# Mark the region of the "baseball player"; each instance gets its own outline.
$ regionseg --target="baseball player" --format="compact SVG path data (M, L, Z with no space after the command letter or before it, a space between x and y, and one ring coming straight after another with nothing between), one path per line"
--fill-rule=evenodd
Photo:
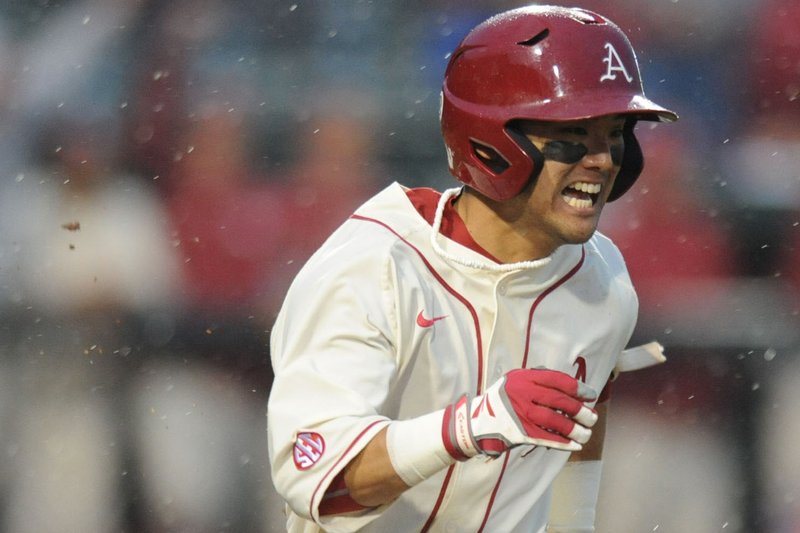
M644 161L633 131L638 120L673 122L677 115L645 98L635 54L625 34L609 19L584 9L532 6L499 14L474 28L451 55L443 84L441 123L450 169L462 186L441 192L392 184L361 206L310 259L293 282L272 331L271 347L275 378L268 406L269 447L274 485L287 503L287 529L292 532L592 532L600 479L606 386L631 336L639 307L620 251L596 229L603 205L622 196L638 178Z

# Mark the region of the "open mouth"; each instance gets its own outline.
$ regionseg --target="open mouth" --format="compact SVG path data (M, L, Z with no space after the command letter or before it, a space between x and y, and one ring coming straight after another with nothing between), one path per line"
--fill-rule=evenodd
M566 187L561 193L562 197L566 203L572 207L580 209L585 209L590 208L595 205L598 199L602 188L602 184L582 182L576 182Z

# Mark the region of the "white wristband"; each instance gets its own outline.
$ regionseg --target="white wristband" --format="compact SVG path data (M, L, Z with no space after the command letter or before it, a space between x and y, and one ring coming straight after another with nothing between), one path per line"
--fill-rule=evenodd
M566 464L553 483L551 513L547 533L591 533L595 531L594 524L602 470L602 460L592 461L571 461Z
M442 421L445 410L440 410L435 412L412 419L392 422L388 428L386 438L388 455L397 474L409 487L416 485L437 472L456 462L446 450L442 438Z

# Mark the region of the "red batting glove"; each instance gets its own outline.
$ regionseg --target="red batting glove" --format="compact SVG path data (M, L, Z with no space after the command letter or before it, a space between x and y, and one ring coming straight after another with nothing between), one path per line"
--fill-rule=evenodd
M591 428L597 421L597 413L583 403L597 400L597 393L592 388L564 373L545 369L517 369L509 372L494 384L483 394L469 401L466 394L445 410L442 431L446 449L451 456L459 460L465 460L478 454L497 456L511 448L521 445L533 445L569 451L578 451L591 437Z

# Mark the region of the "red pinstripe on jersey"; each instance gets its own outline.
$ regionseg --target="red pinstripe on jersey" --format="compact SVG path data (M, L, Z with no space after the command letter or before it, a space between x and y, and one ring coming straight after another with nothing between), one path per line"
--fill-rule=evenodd
M525 352L522 363L522 368L526 368L530 347L530 338L532 329L534 313L541 302L546 297L572 277L579 271L585 259L585 247L582 246L581 252L581 256L577 264L566 274L559 280L540 294L535 300L530 310L525 345Z
M526 368L530 346L530 339L534 316L536 310L541 302L556 289L561 286L578 272L583 264L585 257L585 248L582 247L581 257L577 263L571 270L555 283L540 294L534 301L529 312L529 316L525 347L525 352L522 363L522 368ZM482 533L490 515L496 495L498 491L507 466L510 455L507 451L504 458L504 462L501 471L491 495L489 503L478 533Z
M431 264L422 252L415 246L403 237L389 225L383 221L355 214L349 218L363 221L375 223L385 228L392 233L405 244L415 251L426 267L436 280L452 295L465 306L472 317L475 329L477 355L478 359L477 364L478 373L475 394L482 394L483 368L483 352L480 328L477 313L471 303L462 295L450 286Z
M375 223L385 228L392 233L405 244L414 250L429 271L440 284L452 295L466 307L472 316L475 327L478 358L478 377L476 387L476 395L482 393L483 369L483 356L480 329L476 311L469 301L449 285L431 264L422 252L385 222L372 218L354 214L350 218ZM581 257L575 266L564 276L544 291L534 301L530 310L526 337L525 352L522 363L522 368L526 367L530 346L530 336L535 312L542 300L567 281L579 271L585 259L585 249L582 248ZM436 502L427 521L421 530L421 533L428 531L437 515L447 489L454 466L450 466L448 470ZM503 466L489 501L479 533L483 531L491 510L508 462L509 455L506 453Z
M467 308L473 320L476 336L476 345L478 361L477 367L478 371L477 382L475 387L476 395L482 393L483 369L483 352L480 327L477 314L471 303L462 295L452 288L434 268L425 256L419 249L404 238L390 226L384 222L379 220L354 214L350 218L375 223L385 228L416 252L419 257L429 271L440 284L452 295ZM448 470L447 474L444 480L437 500L425 525L421 531L423 532L427 531L436 515L437 515L447 489L453 469L452 465Z

